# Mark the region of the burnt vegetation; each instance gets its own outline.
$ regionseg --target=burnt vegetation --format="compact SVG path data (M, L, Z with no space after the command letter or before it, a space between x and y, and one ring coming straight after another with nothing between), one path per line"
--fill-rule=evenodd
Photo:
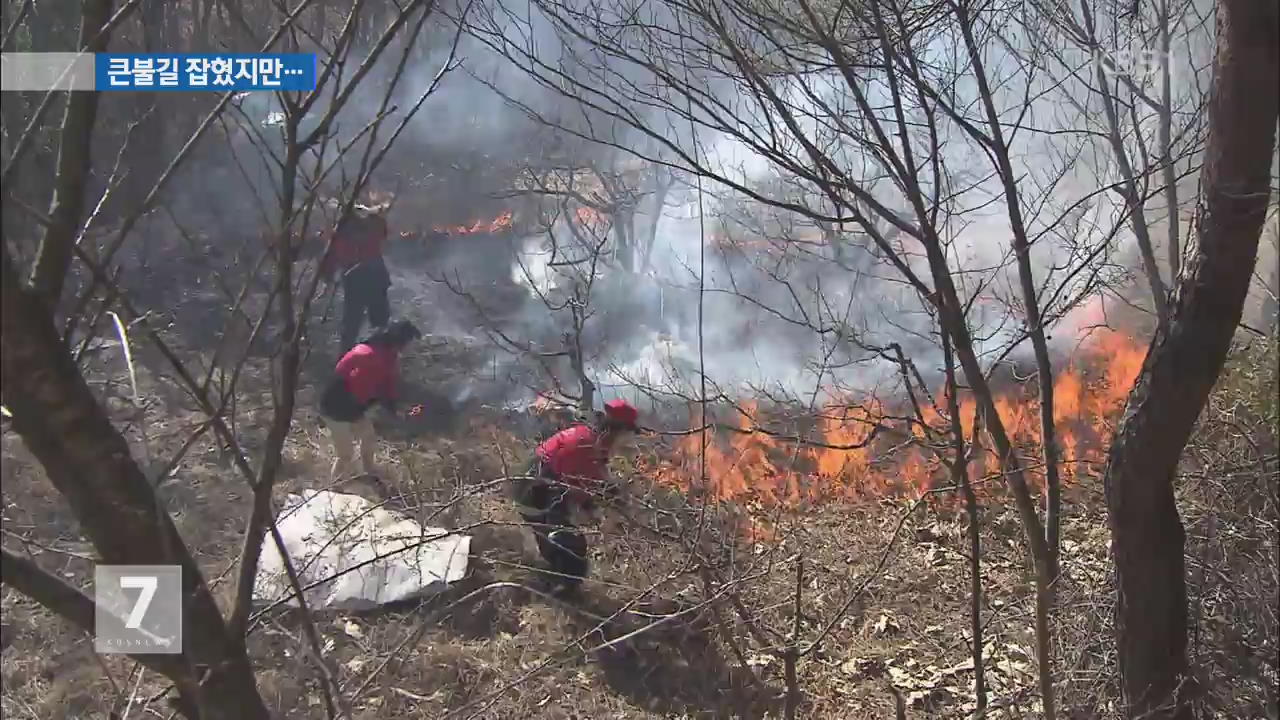
M692 0L688 2L108 0L3 2L3 51L316 52L321 73L314 93L6 93L0 116L3 175L3 628L3 716L17 718L761 718L1279 718L1280 280L1276 203L1277 19L1275 2L1143 0L1137 3ZM471 536L468 576L432 596L357 612L263 605L253 593L263 548L284 549L275 518L291 494L322 489L355 494L427 526ZM317 403L337 359L342 290L322 284L318 268L340 220L370 206L386 215L391 310L426 332L403 358L401 412L377 415L379 476L333 485ZM593 574L574 603L546 593L507 491L537 443L620 395L640 408L639 448L611 462L626 497L590 527ZM178 655L97 655L93 644L96 564L182 565L185 651ZM299 568L288 562L291 592L306 598Z

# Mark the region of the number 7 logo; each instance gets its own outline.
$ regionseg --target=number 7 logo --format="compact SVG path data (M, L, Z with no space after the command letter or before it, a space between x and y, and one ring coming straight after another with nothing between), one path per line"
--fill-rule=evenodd
M120 588L125 589L140 589L141 591L125 623L126 627L130 629L139 629L158 587L158 579L153 576L122 576L119 580Z
M179 654L182 650L183 599L182 582L182 567L177 565L97 565L94 572L95 632L95 649L101 653L158 654Z

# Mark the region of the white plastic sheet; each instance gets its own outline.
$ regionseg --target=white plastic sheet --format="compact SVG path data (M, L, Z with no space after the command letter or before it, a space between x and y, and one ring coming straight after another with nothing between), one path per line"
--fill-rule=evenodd
M276 523L301 582L309 608L360 610L440 592L466 575L471 536L423 526L413 520L379 507L360 496L305 489L301 496L291 494ZM254 600L261 605L273 604L292 593L275 543L269 536L264 543L254 590ZM290 598L285 604L298 606L296 598Z

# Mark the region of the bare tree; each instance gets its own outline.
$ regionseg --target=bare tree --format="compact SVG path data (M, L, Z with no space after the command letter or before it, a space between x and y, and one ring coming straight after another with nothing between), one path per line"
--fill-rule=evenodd
M1208 48L1202 2L1158 0L1135 4L1132 11L1080 3L1076 12L1070 4L1054 3L1033 7L1024 32L1040 38L1037 28L1057 28L1066 48L1054 48L1044 37L1037 56L1051 75L1063 78L1062 98L1079 111L1081 128L1099 125L1111 161L1104 166L1115 172L1099 176L1100 183L1113 187L1125 210L1158 324L1168 322L1168 288L1177 281L1183 248L1179 239L1184 211L1179 202L1180 189L1195 172L1202 144ZM1158 196L1162 202L1154 218L1149 213L1150 202ZM1158 257L1163 245L1164 269ZM1164 240L1156 237L1163 225Z
M268 245L237 295L224 281L220 289L232 323L243 323L246 296L260 309L248 337L239 339L240 357L231 362L222 349L215 353L234 366L231 382L216 393L190 369L182 347L194 339L165 337L132 299L120 279L126 241L145 213L164 202L162 192L209 128L219 121L233 98L224 93L145 195L99 248L82 241L108 196L120 185L114 171L88 219L82 216L92 197L86 181L94 124L94 110L79 99L96 94L73 94L62 126L60 154L67 159L54 176L56 220L15 202L47 229L30 283L25 282L7 237L4 249L3 402L16 430L70 506L103 562L118 564L174 564L183 567L185 648L177 656L139 656L136 660L171 680L179 692L179 709L190 718L267 718L269 713L258 691L246 644L258 556L266 537L282 552L295 593L299 583L273 519L272 495L294 413L305 337L319 275L299 261L304 239L316 218L317 196L336 167L354 166L355 177L341 188L347 213L381 161L452 63L452 56L412 106L395 114L389 107L414 43L407 42L390 74L378 112L352 136L337 140L331 126L398 34L415 38L434 8L427 2L410 2L388 17L363 53L355 41L362 2L342 16L336 35L310 42L294 22L309 5L305 1L288 12L272 13L271 36L251 42L268 51L278 44L314 48L324 59L317 88L307 93L276 93L283 120L274 139L262 135L260 117L239 127L260 152L275 202L260 202ZM125 429L115 425L104 401L90 389L79 361L107 315L125 315L129 327L142 333L164 367L149 368L159 378L169 373L205 415L176 456L160 463L151 462L144 428L141 459L136 458ZM202 434L211 429L228 448L236 468L252 489L253 499L232 606L224 618L200 568L156 491ZM270 425L256 461L224 415L250 348L270 324L276 329L269 342L274 376ZM93 629L94 601L35 562L5 548L4 581L87 632ZM345 704L323 659L323 648L303 601L304 634L331 717ZM98 43L121 15L104 18L111 3L86 3L81 36ZM56 302L74 266L88 276L67 311L67 332L55 328ZM6 175L38 122L37 116L6 159ZM134 363L129 360L135 410L142 415ZM264 288L257 267L271 268ZM120 340L127 351L131 341L121 325ZM128 143L117 154L117 171Z
M1168 327L1155 335L1112 444L1105 477L1118 587L1117 638L1122 683L1129 717L1193 718L1194 680L1187 667L1187 598L1183 550L1186 539L1173 492L1180 455L1226 359L1247 294L1270 195L1270 173L1276 146L1276 119L1280 104L1275 84L1262 81L1280 74L1280 41L1276 5L1223 0L1218 4L1217 41L1201 197L1197 214L1195 251L1176 292Z
M57 310L65 277L73 256L73 244L84 213L91 165L91 141L96 119L99 97L97 93L75 93L68 97L59 133L56 187L49 214L52 223L44 230L31 280L33 285L43 292L51 309ZM80 49L85 52L105 52L110 35L103 29L110 20L114 2L102 0L83 5L80 26Z
M1062 191L1071 165L1027 166L1023 149L1058 135L1033 121L1043 102L1035 98L1053 81L999 40L1007 22L996 9L952 2L944 6L886 2L864 6L815 4L798 0L792 12L781 15L756 3L669 5L633 38L599 15L554 2L537 3L545 19L558 27L567 41L601 49L627 69L601 68L588 83L554 71L541 56L482 27L474 31L550 87L558 87L602 115L630 124L646 141L661 145L692 174L707 177L757 201L832 227L848 225L859 229L866 248L933 310L982 413L983 424L1021 517L1037 586L1036 628L1041 694L1047 717L1054 717L1050 617L1058 574L1057 541L1060 526L1059 463L1053 408L1053 374L1045 329L1071 309L1086 291L1091 264L1110 248L1114 227L1094 227L1065 267L1039 258L1064 222L1101 190L1087 192L1061 211L1046 201ZM994 333L1013 346L1029 341L1035 361L1040 413L1039 447L1019 448L996 407L980 338ZM666 128L682 124L733 139L768 163L772 170L810 189L800 196L771 194L725 171ZM994 274L973 272L952 228L957 219L985 203L998 206L1011 241ZM1005 303L1020 326L1005 333L986 327L970 312L979 301ZM1045 489L1044 514L1037 510L1033 487L1039 481ZM1017 82L995 82L993 66ZM652 120L636 108L662 108ZM1006 298L997 292L1006 282L1016 289ZM1034 473L1025 452L1040 454ZM1061 151L1068 159L1079 153L1070 143ZM662 91L631 90L655 83ZM943 57L933 52L944 45L952 50ZM723 95L724 85L743 89Z
M597 388L596 370L590 366L609 319L603 318L596 298L599 284L610 268L625 267L633 251L629 231L620 228L619 223L634 224L634 192L621 190L620 178L588 166L527 166L515 177L515 187L499 195L531 200L518 233L528 232L531 243L516 254L517 284L540 305L547 317L534 319L517 315L521 328L502 321L504 311L481 299L461 276L439 278L454 293L465 299L480 319L481 325L501 349L535 361L541 370L541 380L552 386L557 400L573 405L583 417L589 417L594 407ZM565 386L557 359L565 360L576 389Z

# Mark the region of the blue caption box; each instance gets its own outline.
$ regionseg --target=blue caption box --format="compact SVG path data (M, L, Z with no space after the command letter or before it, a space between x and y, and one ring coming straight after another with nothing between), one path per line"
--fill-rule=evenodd
M173 53L131 54L98 53L94 61L96 91L203 91L226 92L261 91L314 91L317 81L317 56L313 54L177 54Z

